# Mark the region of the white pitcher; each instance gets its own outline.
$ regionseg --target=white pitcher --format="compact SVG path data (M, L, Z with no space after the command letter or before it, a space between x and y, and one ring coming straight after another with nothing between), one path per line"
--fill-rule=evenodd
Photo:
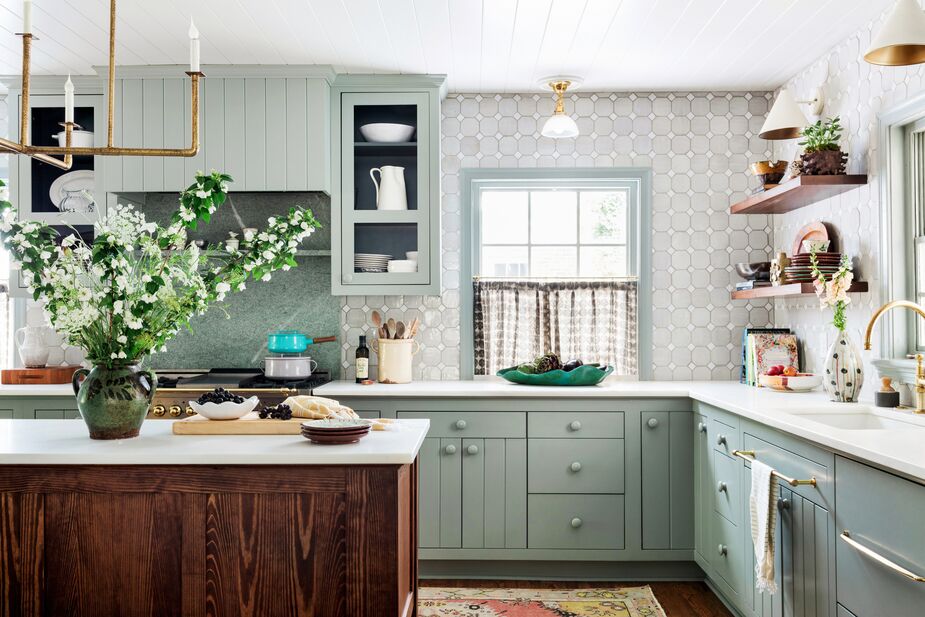
M17 342L20 356L24 366L28 368L40 368L45 367L49 354L50 349L46 346L44 338L46 327L42 326L28 326L18 329L15 337Z
M381 166L383 167L370 169L370 175L376 187L376 202L378 210L407 210L408 208L404 176L404 167L394 166ZM374 172L379 172L381 179L377 182Z

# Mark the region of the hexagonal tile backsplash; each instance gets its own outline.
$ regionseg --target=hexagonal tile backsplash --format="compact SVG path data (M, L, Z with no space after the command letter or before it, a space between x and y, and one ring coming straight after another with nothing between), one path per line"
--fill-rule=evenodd
M770 156L769 143L756 137L772 98L770 92L747 93L694 93L574 94L568 97L567 110L577 122L581 134L574 140L553 140L539 135L542 124L553 112L553 98L547 95L451 94L442 105L442 235L443 289L440 297L377 296L344 298L342 323L344 378L353 378L354 351L360 334L372 335L368 313L375 308L388 317L421 319L420 350L414 365L414 379L457 379L460 374L460 245L461 231L459 169L486 168L642 166L653 168L653 377L657 379L737 379L742 326L767 326L772 318L771 302L730 302L729 292L737 278L732 269L735 262L768 260L772 237L771 221L765 216L728 216L729 204L758 186L748 169L749 162Z

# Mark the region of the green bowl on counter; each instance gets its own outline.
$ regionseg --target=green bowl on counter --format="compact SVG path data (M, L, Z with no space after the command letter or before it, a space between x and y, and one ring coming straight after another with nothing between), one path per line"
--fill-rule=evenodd
M590 386L597 385L613 372L614 368L610 366L600 367L589 365L584 365L567 372L560 369L538 374L531 374L520 372L516 366L499 370L496 374L510 382L526 385L549 386Z

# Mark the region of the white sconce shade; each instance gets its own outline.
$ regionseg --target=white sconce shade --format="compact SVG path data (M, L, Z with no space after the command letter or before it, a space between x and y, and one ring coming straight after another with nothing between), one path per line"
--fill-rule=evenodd
M575 121L567 115L563 114L557 114L550 117L543 126L541 133L543 136L555 139L566 138L573 138L578 136L579 130Z
M799 137L803 128L809 124L808 120L799 107L796 101L788 89L782 89L772 107L759 133L759 137L770 140L778 140L791 139Z
M863 59L871 64L887 66L904 66L925 63L925 15L917 0L898 0L880 30L872 39L871 45Z

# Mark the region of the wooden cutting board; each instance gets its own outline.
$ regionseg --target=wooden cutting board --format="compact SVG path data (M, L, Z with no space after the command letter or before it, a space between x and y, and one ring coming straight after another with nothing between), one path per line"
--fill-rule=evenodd
M172 429L174 434L179 435L301 435L300 424L307 420L303 418L295 418L288 420L260 419L256 412L252 412L236 420L210 420L200 415L195 416L181 420L174 421Z
M12 369L3 369L0 373L0 383L7 385L37 385L60 384L67 384L71 383L73 374L81 366L54 366L56 367Z

